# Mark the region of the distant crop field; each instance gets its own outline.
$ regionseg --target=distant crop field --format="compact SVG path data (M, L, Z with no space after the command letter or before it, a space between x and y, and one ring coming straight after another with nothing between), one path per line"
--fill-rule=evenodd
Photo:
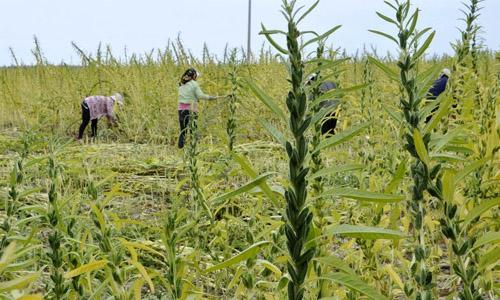
M453 57L431 57L424 55L435 34L424 26L409 1L387 1L394 15L380 15L381 21L392 23L399 33L396 37L373 29L373 34L393 40L398 57L385 57L367 49L351 57L327 46L338 27L324 33L311 33L298 22L309 13L293 1L283 1L283 25L281 30L262 28L274 50L255 53L249 60L241 49L228 49L219 60L206 49L202 59L193 58L180 41L146 55L132 55L127 61L116 59L109 49L99 48L94 56L73 44L82 61L80 66L48 64L36 39L34 53L38 63L32 66L19 65L0 69L0 299L472 299L500 299L498 262L500 258L499 174L500 124L498 115L499 53L477 46L481 1L466 1ZM192 66L202 75L196 80L208 95L225 95L219 100L200 101L196 122L190 121L185 148L179 150L178 88L182 73ZM117 91L125 94L124 106L116 108L117 127L100 120L97 137L92 138L88 128L82 141L75 141L82 117L81 100L92 95L111 95ZM434 99L427 93L446 67L451 72L444 92ZM337 121L334 135L320 132L328 115ZM286 35L287 45L275 43L275 35ZM334 82L336 87L328 91L321 88L322 82ZM304 53L305 44L317 48L311 56Z

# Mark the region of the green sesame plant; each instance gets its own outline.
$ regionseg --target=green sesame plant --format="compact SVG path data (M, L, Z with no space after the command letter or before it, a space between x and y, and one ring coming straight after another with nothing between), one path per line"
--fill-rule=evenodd
M280 49L288 55L290 67L289 72L291 88L287 96L286 104L290 114L289 118L290 130L293 136L292 142L286 141L286 150L290 161L289 170L289 177L290 185L284 195L287 203L285 232L287 239L287 246L290 258L287 264L287 268L290 279L288 286L288 299L303 299L305 291L304 285L310 262L316 251L314 247L308 249L304 248L311 226L313 215L306 204L307 194L307 182L306 177L309 170L304 162L308 151L308 142L305 133L311 122L311 117L307 115L307 97L303 85L304 69L299 42L300 33L297 28L297 24L310 10L301 17L295 20L295 7L296 1L283 1L282 12L288 22L287 43L287 50Z
M62 217L61 206L59 198L59 191L61 184L61 166L56 163L56 153L57 149L55 149L57 142L53 141L49 146L48 169L48 173L50 181L48 195L49 204L46 217L51 230L48 236L48 243L49 247L47 254L51 262L50 275L53 285L51 286L49 294L47 296L54 299L64 299L69 290L69 286L68 283L63 276L66 250L65 252L65 241L63 233L66 230L61 228L65 227Z
M200 136L198 130L198 117L191 117L188 124L189 132L189 145L186 150L187 164L190 175L191 192L192 198L195 204L201 206L209 220L212 220L212 213L209 207L202 189L200 182L199 176L198 160L199 152L198 145Z
M229 95L228 104L228 117L226 127L226 131L228 138L228 149L229 153L233 153L234 146L236 139L236 135L237 123L236 116L237 102L238 100L237 95L239 86L238 77L238 65L236 60L237 51L233 50L230 55L229 62L230 72L228 73L228 77L231 83L231 91Z
M166 47L141 53L118 52L103 44L93 50L72 46L79 59L74 64L49 62L42 51L43 41L35 41L33 64L11 51L13 66L0 68L0 224L9 224L0 229L0 298L17 300L55 298L55 278L59 278L58 286L67 288L64 299L305 299L414 299L419 298L498 299L498 132L497 115L498 81L498 54L480 46L480 32L470 37L470 52L464 57L464 65L453 72L446 92L433 102L421 100L442 68L455 64L458 56L424 56L429 30L418 28L409 33L416 18L406 1L389 2L406 22L390 17L398 26L391 42L407 42L402 55L386 54L359 52L347 60L347 51L329 37L338 26L321 35L301 28L314 23L315 4L300 9L300 1L285 1L286 31L262 29L267 40L248 62L240 48L233 58L229 46L221 59L206 46L198 59L179 38L169 41ZM203 134L187 141L184 155L176 148L178 75L191 65L203 72L202 85L210 94L226 90L235 97L200 107L199 127ZM119 131L100 124L98 142L80 144L72 141L81 121L81 99L89 94L125 91L130 95L117 113L120 119ZM328 112L319 104L330 99L340 99L342 111L334 135L320 136L318 125ZM460 114L453 111L453 88L462 72L464 76L463 94L457 93L463 108ZM58 173L54 179L47 174L50 140L66 144L63 149L54 145L52 159ZM339 84L335 90L318 93L320 83L329 80ZM432 273L431 287L422 282L422 269ZM312 73L320 74L315 84L304 84ZM57 210L55 227L45 217ZM421 121L437 106L434 115L426 125ZM489 8L489 2L482 2L475 15ZM31 132L36 139L23 140L24 132ZM236 86L228 73L236 74ZM55 194L50 186L55 179Z
M412 217L414 245L412 262L410 268L415 285L407 284L405 288L406 295L411 296L414 292L417 299L428 300L434 297L434 282L433 275L429 261L430 250L429 243L429 233L424 222L429 209L427 200L424 194L427 190L433 196L440 194L441 182L436 176L440 168L439 164L431 167L428 153L430 140L432 135L428 130L422 131L421 115L420 106L425 95L425 86L417 68L419 63L433 39L435 32L429 33L430 27L416 32L419 10L411 11L411 2L395 0L391 2L386 1L387 5L392 9L395 15L394 19L377 12L383 20L396 26L398 32L396 37L373 29L371 32L385 37L397 44L399 51L399 59L398 64L399 74L387 68L381 67L391 78L398 80L403 92L400 99L400 106L403 112L405 123L405 148L413 158L413 163L411 167L411 172L413 183L411 190L411 199L408 204L409 213ZM415 45L425 37L424 41L419 48Z

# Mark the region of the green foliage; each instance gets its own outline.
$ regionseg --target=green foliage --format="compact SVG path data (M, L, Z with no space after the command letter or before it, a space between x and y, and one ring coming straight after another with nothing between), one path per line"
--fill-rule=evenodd
M425 48L431 41L431 29L418 29L417 17L425 12L415 12L404 1L388 2L388 14L378 14L385 21L402 25L395 33L373 33L407 45L400 57L380 56L374 48L348 58L343 48L329 48L329 35L341 29L337 26L320 34L291 27L289 31L267 30L262 33L278 45L289 35L288 45L276 51L262 47L259 57L245 63L244 52L228 49L220 61L205 45L202 59L195 58L179 39L168 42L167 48L117 59L108 47L101 47L91 53L73 44L82 66L50 65L37 39L34 44L35 66L26 66L13 57L17 67L0 69L0 298L5 299L211 299L282 299L288 297L335 299L385 299L416 298L417 293L434 298L498 299L496 278L499 260L498 151L499 135L496 112L499 77L496 54L478 47L476 32L470 38L470 52L450 78L449 91L429 104L423 98L441 68L457 62L458 53L453 57L425 57ZM201 70L200 83L209 94L230 95L227 100L200 102L196 129L183 152L174 147L178 131L176 97L178 77L189 65ZM90 94L107 94L127 90L126 105L117 111L121 126L112 128L100 121L98 138L81 144L70 141L79 122L81 98ZM328 137L319 135L320 122L332 110L320 109L319 102L341 97L336 134ZM284 8L299 12L287 20L302 27L304 16L312 16L317 3L304 9L290 0ZM319 84L329 79L339 84L337 89L319 95ZM303 81L313 73L320 73L316 84L307 85ZM408 22L398 22L398 6L404 6L399 15ZM437 107L429 123L421 122ZM460 82L463 94L454 89Z

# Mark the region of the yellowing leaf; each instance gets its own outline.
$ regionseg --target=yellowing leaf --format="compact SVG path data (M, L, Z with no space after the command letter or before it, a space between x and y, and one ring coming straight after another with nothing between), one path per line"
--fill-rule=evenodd
M43 298L44 297L40 294L35 294L37 295L28 295L22 296L16 299L17 300L42 300Z
M277 277L281 277L282 273L279 268L270 262L266 260L260 259L259 258L256 262L256 264L261 265L270 271L274 273Z
M401 278L400 277L390 264L384 266L384 269L388 274L393 281L398 285L401 290L404 290L404 285Z
M452 170L446 169L443 173L443 178L442 182L443 186L443 198L445 202L450 203L454 203L453 198L454 200L455 185L454 178L454 174Z
M39 273L34 273L27 275L8 281L0 282L0 292L7 292L13 290L21 289L25 287L38 279L40 275Z
M239 266L234 274L232 279L227 287L229 289L231 289L238 283L240 278L243 273L243 268L241 265L240 268Z
M153 294L154 292L154 286L150 276L148 274L144 266L137 261L130 261L131 264L137 269L148 284L150 289Z
M226 268L240 262L248 259L255 256L259 251L261 246L265 245L270 243L267 241L263 241L256 243L251 246L245 250L231 258L221 263L206 269L205 271L206 273Z
M144 279L142 278L140 278L136 280L133 285L134 295L135 300L141 300L141 290L144 283Z
M87 264L83 265L64 274L64 278L69 279L80 275L86 273L103 268L108 262L107 260L100 260L98 261L94 261Z
M14 255L16 251L16 243L15 241L11 243L5 248L5 249L3 254L0 260L0 271L2 271L10 262L11 261L15 259Z
M415 128L413 133L413 137L415 145L416 151L421 160L428 166L429 166L430 161L428 153L426 148L421 134L419 130Z
M102 230L104 230L106 228L106 224L104 216L100 210L99 210L95 204L91 204L91 208L97 219L100 225L101 229Z

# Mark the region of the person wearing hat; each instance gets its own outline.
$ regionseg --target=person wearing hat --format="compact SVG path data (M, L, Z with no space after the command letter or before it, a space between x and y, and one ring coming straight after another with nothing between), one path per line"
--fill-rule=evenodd
M443 69L438 79L434 82L432 86L429 90L427 94L427 99L431 100L435 100L440 94L446 90L447 83L450 77L451 73L450 69L444 68L446 69Z
M438 79L434 81L434 82L430 89L428 90L426 98L429 100L433 100L437 99L437 97L445 91L447 86L448 81L451 75L451 71L447 68L444 68L440 74ZM428 123L432 117L433 113L438 109L438 106L432 110L431 114L427 117L425 122Z
M334 135L338 119L338 114L340 107L340 99L333 99L331 100L325 100L320 102L319 105L321 109L324 109L329 111L322 120L321 131L323 135ZM331 81L324 81L319 84L318 88L321 95L329 91L337 88L337 84ZM310 86L311 84L317 80L317 74L313 72L306 81L306 85ZM313 100L310 96L310 100Z
M185 135L191 121L195 121L197 117L198 105L198 100L213 100L224 97L222 96L213 96L207 95L202 91L198 82L196 81L199 74L194 68L189 68L182 75L179 83L178 94L178 113L180 129L180 133L178 141L178 148L183 148L185 143ZM196 126L196 122L192 125Z
M95 137L97 134L97 125L98 121L102 116L106 116L111 123L115 125L117 120L114 111L114 106L116 103L121 106L123 103L123 97L121 93L116 93L111 96L91 96L87 97L81 102L82 114L82 122L79 129L77 140L81 140L86 127L91 121L91 137Z

